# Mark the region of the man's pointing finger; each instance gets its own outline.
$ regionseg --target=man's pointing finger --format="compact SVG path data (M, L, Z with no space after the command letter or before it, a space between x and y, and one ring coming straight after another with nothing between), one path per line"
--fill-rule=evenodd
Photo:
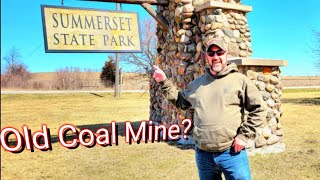
M160 69L158 66L154 65L153 64L153 68L156 70Z

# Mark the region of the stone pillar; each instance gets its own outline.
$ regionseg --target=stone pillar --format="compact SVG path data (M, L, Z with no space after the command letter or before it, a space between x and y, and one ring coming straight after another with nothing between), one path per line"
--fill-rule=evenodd
M228 63L233 63L237 64L240 73L244 74L256 85L268 107L268 112L264 122L258 129L257 136L255 139L249 140L247 148L249 155L253 155L256 153L262 154L265 153L276 153L284 151L285 147L283 141L283 131L281 123L281 117L283 113L283 110L281 106L281 99L283 86L281 82L280 72L280 66L286 66L288 61L278 60L259 59L247 58L236 58L234 59L230 59Z
M246 13L251 11L251 7L242 5L240 0L220 0L203 2L202 0L170 0L169 5L165 6L157 5L158 13L164 17L168 23L169 27L168 32L159 27L157 28L158 46L159 52L156 61L160 68L164 70L168 78L177 86L179 90L183 90L189 82L204 74L205 61L201 54L207 42L214 37L219 37L224 39L230 55L241 58L237 61L241 71L254 81L257 85L269 106L268 121L268 129L264 123L260 134L264 134L264 143L262 136L249 143L250 147L262 147L266 144L273 144L281 140L272 135L282 134L281 125L278 120L282 113L280 108L281 104L279 99L281 91L281 87L277 87L279 83L275 84L275 81L280 82L279 76L280 71L277 65L272 66L270 75L263 74L264 66L243 66L239 61L243 58L250 57L252 52L251 43L250 29L247 23ZM162 92L157 83L152 79L150 83L150 99L151 103L150 110L150 120L167 125L177 123L186 118L192 118L193 110L182 111L176 108L161 96ZM276 75L271 74L277 70L279 73ZM255 78L250 77L251 75Z

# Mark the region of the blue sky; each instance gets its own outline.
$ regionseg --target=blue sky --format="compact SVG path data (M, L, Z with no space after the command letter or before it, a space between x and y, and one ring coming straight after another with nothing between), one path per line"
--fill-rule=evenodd
M252 46L253 52L252 57L259 58L267 58L288 60L289 66L281 68L283 76L305 76L318 75L314 64L315 58L310 49L310 47L316 46L314 31L320 31L320 0L295 1L289 0L242 0L243 4L252 6L253 11L248 14L248 22L251 30ZM108 56L108 53L45 53L42 26L42 22L40 4L61 6L61 0L34 0L30 1L4 0L1 3L1 65L3 65L3 58L13 46L17 48L22 56L21 60L26 64L31 72L54 72L56 69L68 66L100 70ZM64 0L64 6L115 10L116 6L115 3L92 2L71 0ZM151 16L139 5L130 5L122 4L122 11L139 12L140 21L144 18ZM131 68L121 63L125 71Z

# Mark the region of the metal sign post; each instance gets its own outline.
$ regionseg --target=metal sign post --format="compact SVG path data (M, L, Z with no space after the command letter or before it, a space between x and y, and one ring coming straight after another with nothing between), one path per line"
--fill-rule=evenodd
M119 88L119 53L116 53L116 70L115 74L116 72L115 77L116 75L115 80L115 90L114 97L120 97ZM117 11L121 10L120 7L120 3L116 3L116 9Z

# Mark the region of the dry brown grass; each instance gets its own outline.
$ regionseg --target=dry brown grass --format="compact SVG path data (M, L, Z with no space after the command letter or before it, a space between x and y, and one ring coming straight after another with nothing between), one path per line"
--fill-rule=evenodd
M25 151L19 154L15 154L1 150L1 179L104 179L198 179L193 150L189 148L183 148L172 143L145 143L129 145L124 143L123 137L120 132L118 146L102 147L98 145L92 148L79 147L73 150L62 147L59 143L53 142L52 151L43 152L37 150L33 153ZM82 94L12 95L1 95L1 127L12 125L20 130L25 123L33 131L39 130L42 123L46 123L51 131L51 135L55 137L60 126L66 123L70 123L82 128L86 127L95 128L103 126L113 120L117 121L120 129L121 123L128 120L138 123L142 120L148 119L149 107L149 95L133 94L124 94L120 99L114 99L111 93L97 94ZM250 162L253 179L320 179L320 142L319 138L320 124L319 118L320 110L320 92L316 90L308 90L309 92L296 91L284 92L283 106L285 113L282 118L282 122L285 133L286 152L280 154L266 155L258 155L250 158Z

